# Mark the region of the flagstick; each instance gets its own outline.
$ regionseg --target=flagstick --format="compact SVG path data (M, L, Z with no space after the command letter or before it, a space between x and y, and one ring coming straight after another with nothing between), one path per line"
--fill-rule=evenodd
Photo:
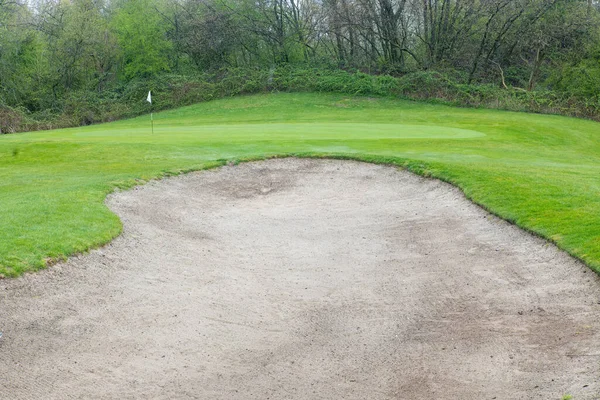
M146 101L150 103L151 115L151 129L152 135L154 134L153 125L153 108L151 95L151 91L149 91L147 96Z

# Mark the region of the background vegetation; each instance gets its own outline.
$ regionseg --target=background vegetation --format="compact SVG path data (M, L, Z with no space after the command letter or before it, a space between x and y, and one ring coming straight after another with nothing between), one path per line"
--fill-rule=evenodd
M32 0L0 0L0 133L81 125L118 119L150 111L143 101L148 88L156 91L157 108L168 108L222 96L265 91L323 91L401 96L405 98L436 99L454 104L562 114L600 119L600 10L596 0Z

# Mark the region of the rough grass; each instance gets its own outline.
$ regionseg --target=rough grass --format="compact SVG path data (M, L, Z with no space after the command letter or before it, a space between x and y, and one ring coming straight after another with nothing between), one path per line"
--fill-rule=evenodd
M600 125L594 122L563 117L474 109L463 109L383 98L367 98L305 93L261 95L220 100L155 114L155 133L151 136L148 116L90 127L0 136L0 275L12 277L47 266L49 262L104 244L120 233L121 221L104 206L105 196L116 188L127 188L161 176L221 165L228 160L245 160L288 155L344 157L404 166L412 171L452 182L461 188L467 196L496 214L550 240L585 262L596 271L600 271Z

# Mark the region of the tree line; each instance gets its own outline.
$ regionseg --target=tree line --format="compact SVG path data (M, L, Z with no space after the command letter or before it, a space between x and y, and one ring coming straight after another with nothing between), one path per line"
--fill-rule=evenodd
M232 68L272 69L281 66L309 66L400 76L420 71L439 71L464 84L494 83L500 87L531 91L541 88L573 93L595 99L600 88L600 53L599 6L595 0L0 0L0 106L15 107L41 115L65 110L65 97L73 93L109 91L128 82L147 79L168 73L186 76Z

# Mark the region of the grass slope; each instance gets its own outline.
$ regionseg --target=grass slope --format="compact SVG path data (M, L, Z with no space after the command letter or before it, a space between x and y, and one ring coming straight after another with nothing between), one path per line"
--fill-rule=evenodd
M0 275L11 277L44 267L48 262L107 242L119 234L121 223L104 205L103 200L116 187L125 188L159 176L220 165L224 160L261 158L276 155L299 154L307 156L330 155L403 165L414 171L453 182L465 191L466 195L506 219L550 239L600 272L600 123L562 117L503 112L478 109L462 109L383 98L358 98L341 95L305 94L275 94L220 100L161 113L155 116L155 133L151 136L148 117L82 128L0 136Z

